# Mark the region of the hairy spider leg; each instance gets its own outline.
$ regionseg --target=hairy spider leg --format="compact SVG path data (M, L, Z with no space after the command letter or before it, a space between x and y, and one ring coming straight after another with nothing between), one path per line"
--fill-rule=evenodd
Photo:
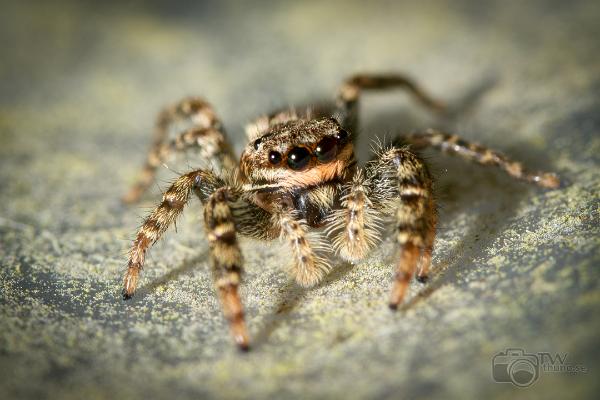
M441 101L434 98L408 77L401 74L358 74L352 76L344 81L338 92L336 101L337 109L336 116L338 116L340 123L344 128L353 132L355 138L359 122L359 104L360 96L363 90L379 90L402 89L406 90L416 98L421 104L435 112L443 112L446 108L445 104Z
M131 299L135 292L140 272L143 267L147 250L156 243L181 213L193 192L205 203L204 214L205 228L210 247L214 281L221 301L225 316L229 321L234 338L240 349L248 349L249 341L243 315L243 308L239 297L238 290L242 268L242 260L236 236L235 226L230 208L227 202L229 193L223 181L210 172L196 170L178 178L165 193L162 201L144 220L129 251L128 265L124 280L123 299Z
M538 171L533 172L528 170L519 162L513 160L501 153L475 143L471 143L463 139L456 135L433 129L429 129L423 132L419 132L404 136L399 137L398 140L409 144L414 148L419 149L427 147L432 147L450 154L457 155L463 158L477 163L483 165L488 165L496 167L504 171L510 176L519 180L534 184L544 188L557 188L561 185L557 174Z
M137 181L122 199L125 203L136 203L152 184L157 168L161 165L175 152L182 152L195 147L199 148L201 159L212 166L219 175L225 170L233 170L236 165L235 157L220 121L217 117L211 105L202 99L193 97L184 99L173 105L164 109L159 113L156 124L154 138L145 163ZM176 123L182 121L186 121L192 124L192 127L180 132L175 139L167 142L169 132Z
M399 252L389 304L391 309L395 309L402 301L405 296L409 283L419 265L421 271L418 276L425 276L429 268L435 235L436 219L435 203L432 191L433 184L431 176L423 161L406 147L392 147L379 153L376 159L368 163L365 169L370 195L370 200L374 208L385 214L392 214L395 221L395 239Z

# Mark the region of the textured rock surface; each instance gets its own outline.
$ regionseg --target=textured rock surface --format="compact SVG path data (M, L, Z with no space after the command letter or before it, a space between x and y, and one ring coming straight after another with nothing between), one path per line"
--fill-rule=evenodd
M0 391L4 398L71 398L260 397L277 394L291 397L412 398L417 396L498 398L529 397L597 397L600 323L599 256L600 53L598 47L600 8L597 2L483 2L453 2L424 5L303 3L242 8L233 4L192 6L95 6L72 3L33 6L4 4L0 24L3 53L0 65ZM354 266L340 264L319 288L302 290L291 283L281 262L284 246L243 242L247 269L243 294L255 349L250 354L239 354L232 344L211 285L198 203L191 206L174 230L152 250L136 299L127 305L118 298L127 244L144 213L175 173L163 169L156 190L138 207L124 207L118 199L132 182L144 157L155 112L164 104L188 94L202 94L216 106L238 148L242 148L242 126L249 118L278 106L330 98L342 77L359 70L406 71L455 107L453 118L438 121L399 93L368 97L362 112L364 135L383 135L419 127L440 126L506 152L533 167L558 171L567 184L560 190L544 191L514 182L499 173L434 153L426 153L436 174L441 222L434 258L434 278L426 286L411 284L409 304L395 315L385 307L392 274L392 243L388 240L364 262ZM508 347L520 347L531 352L568 352L568 362L587 366L588 374L544 373L532 388L521 389L491 380L491 357ZM172 165L178 171L196 163L191 155Z

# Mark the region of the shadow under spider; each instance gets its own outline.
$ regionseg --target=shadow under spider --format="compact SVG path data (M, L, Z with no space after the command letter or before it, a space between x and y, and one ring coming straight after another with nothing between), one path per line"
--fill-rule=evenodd
M309 291L327 286L344 278L351 270L355 266L346 262L335 265L328 275L319 284L312 288L304 288L297 285L293 280L286 283L281 289L274 308L274 312L267 316L259 329L254 336L253 346L257 347L262 345L267 342L271 334L283 323L287 320L289 315L300 303L306 296Z
M431 266L430 280L412 297L407 299L397 310L403 312L407 311L422 301L428 298L444 285L448 283L456 283L460 273L468 271L472 266L473 260L480 254L482 249L488 248L497 237L497 233L503 231L508 224L508 221L515 215L514 211L519 208L517 204L516 206L502 216L503 222L494 225L491 231L483 233L481 228L485 226L490 215L483 212L479 213L476 219L470 224L470 228L462 235L462 240L450 250L446 260L441 260ZM522 200L525 196L522 196L518 199ZM525 189L522 193L527 193Z
M441 117L442 121L445 125L449 125L455 123L461 118L463 118L467 115L474 112L484 96L496 85L499 80L497 76L491 74L483 78L471 87L458 99L448 104L448 110Z
M159 287L177 279L181 276L189 272L194 268L206 261L207 257L207 251L203 251L198 254L186 259L177 267L168 271L167 273L155 279L151 282L143 286L137 290L136 295L131 299L133 300L142 298L148 294L154 292Z
M442 209L439 231L443 231L445 226L449 226L457 218L459 213L468 208L464 205L473 204L472 201L482 198L486 192L490 194L485 209L475 210L471 208L471 212L477 212L475 220L470 223L467 231L461 234L461 240L450 250L445 258L432 263L430 279L415 295L398 308L398 311L406 311L429 297L447 283L457 283L460 273L468 271L476 258L482 254L485 249L490 248L494 240L498 238L498 233L504 231L509 224L513 223L516 212L524 201L534 192L541 189L521 182L513 181L508 177L493 178L489 175L500 172L482 169L479 179L474 180L466 191L464 187L449 189L455 205L452 212L445 214ZM539 153L535 153L531 159L540 159ZM467 164L460 169L472 167ZM452 188L452 182L446 184ZM550 165L548 162L540 165ZM489 181L485 176L490 176Z

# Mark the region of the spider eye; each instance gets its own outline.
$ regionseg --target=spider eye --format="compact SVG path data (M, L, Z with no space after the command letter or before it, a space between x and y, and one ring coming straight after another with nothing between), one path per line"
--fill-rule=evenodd
M257 150L258 150L259 146L262 141L262 138L259 138L255 140L254 145L254 149Z
M269 160L271 164L276 165L280 163L282 159L282 157L280 153L276 151L271 151L269 154Z
M296 147L289 151L287 158L287 163L290 168L294 170L300 170L304 168L309 162L311 158L311 154L306 148L302 147Z
M335 137L339 142L344 143L347 141L349 135L348 134L345 130L341 129L338 133L336 133Z
M326 137L320 141L317 145L314 153L317 158L320 162L328 162L334 159L337 153L337 142L336 138L332 137Z

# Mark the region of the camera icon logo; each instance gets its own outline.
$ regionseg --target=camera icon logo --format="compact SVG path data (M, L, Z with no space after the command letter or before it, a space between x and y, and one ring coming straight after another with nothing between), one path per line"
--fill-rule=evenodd
M539 361L537 355L526 353L523 349L515 348L508 348L503 352L497 353L492 360L492 377L494 381L501 383L511 383L519 387L527 387L532 385L539 377Z

